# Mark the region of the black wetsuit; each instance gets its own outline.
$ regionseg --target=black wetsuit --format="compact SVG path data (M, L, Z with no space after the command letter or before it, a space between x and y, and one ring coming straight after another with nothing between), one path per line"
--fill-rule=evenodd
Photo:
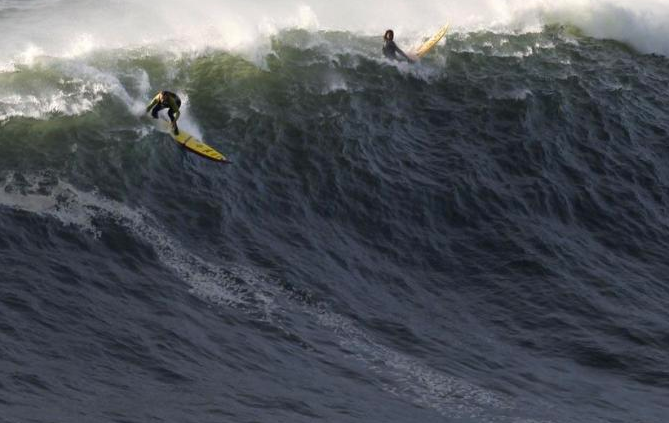
M147 114L151 110L151 114L154 119L158 119L158 112L163 109L168 107L168 115L172 124L173 130L175 135L179 135L179 131L176 122L180 115L181 100L176 94L168 91L162 91L156 95L146 109Z
M402 60L396 55L398 54L408 61L411 62L409 58L396 44L393 40L386 39L383 46L382 51L385 57L390 59L397 60Z
M161 110L165 108L169 108L168 115L171 121L175 123L175 118L174 114L175 112L174 108L174 104L170 104L170 97L176 104L178 110L181 105L181 101L179 97L174 93L168 91L164 91L164 94L168 97L168 101L158 102L152 110L151 113L154 118L158 118L157 113Z

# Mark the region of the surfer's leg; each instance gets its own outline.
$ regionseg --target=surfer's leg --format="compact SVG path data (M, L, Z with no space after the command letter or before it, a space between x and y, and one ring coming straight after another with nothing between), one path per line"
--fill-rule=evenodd
M168 112L168 115L171 121L174 132L175 135L179 135L179 133L176 121L174 117L174 111L170 108Z
M159 103L152 109L151 114L154 119L158 119L158 112L164 108L164 106L163 106Z

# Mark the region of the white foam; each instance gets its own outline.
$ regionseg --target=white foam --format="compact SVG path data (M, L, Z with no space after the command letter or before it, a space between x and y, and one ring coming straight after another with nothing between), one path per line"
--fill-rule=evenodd
M104 87L100 84L96 83L83 83L79 89L73 92L66 92L58 89L36 95L32 94L15 94L4 96L0 96L0 122L4 121L12 117L20 116L38 119L45 119L54 114L60 114L72 116L81 114L92 109L94 105L102 99L102 95L105 91Z
M101 45L95 39L93 35L86 33L78 34L68 47L64 50L61 56L67 58L79 57L87 54L95 50L98 45Z
M315 31L319 29L347 30L380 36L386 27L395 27L399 44L409 50L420 43L426 35L446 21L452 22L454 31L464 32L476 29L491 29L504 32L540 30L544 24L569 23L579 26L589 35L625 41L644 52L669 53L669 3L650 0L566 0L559 2L540 0L474 0L465 3L449 0L433 4L410 5L397 0L357 2L346 0L337 3L322 1L299 2L280 0L271 3L203 0L193 5L174 0L165 0L158 11L140 0L121 0L101 5L77 1L76 6L64 4L59 9L36 7L14 17L12 22L0 22L12 28L0 42L0 72L14 72L21 66L35 66L41 63L57 67L68 80L81 79L80 89L73 91L60 86L0 87L0 122L16 116L46 119L54 114L75 115L88 112L107 94L114 95L126 105L132 115L143 115L146 100L153 95L147 71L139 69L133 75L117 75L117 69L99 69L84 58L99 49L150 47L169 52L176 59L181 54L206 51L212 47L240 52L260 65L270 48L269 37L284 28L295 27ZM397 68L402 73L426 80L442 76L442 66L414 66L386 61L377 52L365 51L367 46L343 46L316 35L309 38L310 47L320 46L335 59L338 54L358 53L370 54L372 59ZM522 57L532 55L539 49L555 48L548 42L515 51L502 46L492 49L492 54ZM333 74L323 85L322 94L349 89L345 80ZM180 126L199 137L203 135L185 105ZM119 81L120 76L129 76L136 81L137 95L131 96ZM43 25L29 25L40 13L47 14ZM176 78L177 67L168 67L168 81ZM484 53L479 48L465 47L473 52ZM435 56L431 60L446 61L443 56ZM145 22L146 16L151 16L150 25ZM54 62L53 57L65 58Z
M17 63L26 65L30 66L34 64L36 59L40 56L44 55L44 51L43 49L32 44L29 44L26 49L20 52L17 57Z
M669 3L652 0L564 0L560 2L532 1L516 4L509 19L510 24L525 24L533 22L544 24L572 24L582 29L588 35L599 38L613 39L627 43L644 53L657 53L669 56Z
M490 409L501 410L513 408L512 402L508 399L454 377L448 376L408 356L393 350L376 341L352 321L344 316L331 312L322 306L315 308L306 308L307 312L315 317L320 324L334 331L343 349L355 353L356 358L364 362L374 371L385 376L391 375L395 384L384 387L397 396L406 398L419 405L432 408L447 417L454 418L475 417L482 422Z
M335 74L331 74L326 77L326 79L321 90L321 94L327 94L334 93L340 91L348 91L348 86L346 82L342 76Z
M96 238L102 236L104 228L100 226L99 220L111 221L127 229L135 236L152 247L163 264L173 270L177 276L189 285L194 293L215 303L225 304L237 306L263 304L268 300L266 296L248 289L234 281L235 276L220 266L211 265L198 256L192 254L164 231L147 210L131 208L122 203L106 198L96 192L87 192L79 190L69 183L43 175L18 175L8 172L0 186L0 205L11 208L57 219L62 224L80 229Z
M322 0L299 1L291 0L278 0L267 2L259 0L229 1L205 0L189 3L178 0L162 0L159 8L142 0L118 0L114 2L87 2L59 3L58 9L52 6L36 7L12 17L12 21L0 21L7 29L0 45L0 68L11 69L10 63L30 63L36 56L71 57L85 55L97 49L135 48L142 46L160 47L178 54L214 48L238 52L254 59L259 51L267 51L270 36L285 28L340 30L380 36L386 28L395 28L399 45L413 45L448 21L456 32L483 30L510 31L538 31L545 24L554 23L573 24L580 27L589 35L628 42L642 51L669 54L669 2L656 0L563 0L558 2L543 0L443 0L438 2L414 3L397 0L341 0L337 2ZM40 25L34 25L34 20L40 20Z
M52 68L63 76L57 81L45 79L33 80L28 84L9 85L0 87L0 122L13 117L27 117L37 119L48 119L55 114L71 116L83 114L91 110L108 94L113 95L123 102L132 113L138 116L144 113L145 101L146 97L138 99L130 96L115 74L110 71L104 71L80 61L67 61L51 64ZM138 71L134 76L142 93L148 92L148 77L145 71Z
M55 217L65 225L78 227L96 237L100 234L93 224L91 212L86 206L81 207L77 204L73 207L72 195L75 191L69 184L58 182L55 186L51 178L38 175L18 176L13 173L8 173L0 185L0 205L14 209Z

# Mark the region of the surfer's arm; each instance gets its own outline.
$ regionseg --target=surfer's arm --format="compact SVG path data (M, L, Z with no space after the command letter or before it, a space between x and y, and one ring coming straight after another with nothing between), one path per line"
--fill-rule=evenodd
M404 51L399 48L395 42L391 40L388 44L389 48L395 53L393 54L398 54L410 63L413 63L413 60L404 53Z
M155 96L152 101L146 108L146 113L150 112L151 109L157 104L158 104L159 100L159 95Z
M396 47L396 50L401 56L405 58L407 62L412 63L415 61L412 59L406 54L398 47Z

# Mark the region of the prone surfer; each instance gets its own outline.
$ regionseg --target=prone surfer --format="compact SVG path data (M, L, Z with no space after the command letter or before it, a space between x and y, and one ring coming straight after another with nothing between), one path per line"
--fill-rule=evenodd
M398 56L398 54L408 62L413 63L414 61L401 50L396 44L393 40L394 38L394 34L393 30L389 29L384 33L384 44L382 50L383 53L386 58L394 60L401 60Z
M157 120L159 111L165 108L169 108L168 115L171 121L173 131L175 135L179 134L177 123L180 113L179 109L181 105L181 100L176 94L168 91L160 91L153 99L146 109L146 114L150 111L153 118Z

